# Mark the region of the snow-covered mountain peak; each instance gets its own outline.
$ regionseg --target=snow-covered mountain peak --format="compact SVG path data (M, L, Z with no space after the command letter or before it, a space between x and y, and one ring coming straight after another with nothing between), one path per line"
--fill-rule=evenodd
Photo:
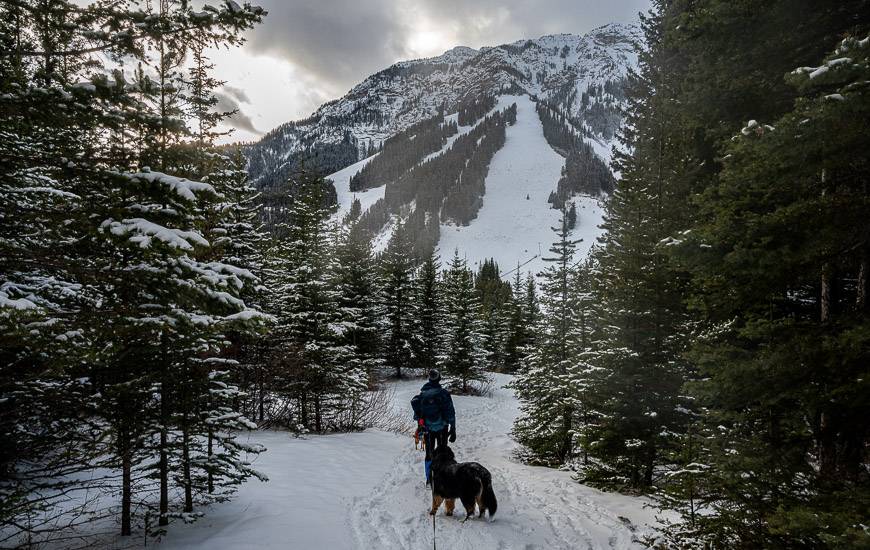
M560 117L568 131L585 138L606 162L621 116L623 81L630 68L636 65L636 48L639 32L632 24L609 24L592 30L585 34L555 34L477 49L459 45L436 57L398 62L362 80L341 98L324 104L307 120L287 123L270 132L258 143L248 147L249 168L254 183L265 188L276 187L304 158L307 168L313 166L328 174L353 164L377 152L388 139L416 124L441 114L457 113L462 106L480 98L509 95L524 95L540 103L545 103Z
M398 66L406 66L424 64L454 64L463 63L476 56L480 53L479 50L465 46L456 46L446 51L441 55L433 57L407 61L401 61L395 64Z

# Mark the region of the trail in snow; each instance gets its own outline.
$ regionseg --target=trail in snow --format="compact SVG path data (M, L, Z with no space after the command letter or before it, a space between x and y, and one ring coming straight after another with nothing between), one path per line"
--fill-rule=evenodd
M432 547L432 523L428 511L432 495L424 485L422 452L415 450L411 437L371 430L361 433L297 439L286 433L254 432L251 439L270 448L255 464L271 478L267 484L251 481L243 485L236 499L207 509L205 518L189 525L174 523L159 548L225 550L254 547L268 549L412 549ZM499 509L492 522L475 518L463 524L460 504L456 517L445 517L443 505L436 518L438 548L453 549L623 549L644 548L636 540L655 520L653 510L645 508L643 499L598 491L576 483L568 472L524 465L513 457L517 444L508 436L519 407L513 392L503 387L512 377L495 374L493 397L454 397L457 414L458 439L453 446L459 461L479 461L491 471ZM410 398L419 391L422 381L406 381L392 385L395 393L394 407L410 416Z
M644 548L636 541L647 524L655 523L654 512L643 507L644 501L636 498L601 492L576 483L567 472L525 465L513 458L517 445L508 435L518 411L518 404L512 392L503 387L511 378L495 374L495 390L492 398L455 396L458 437L453 447L459 461L478 461L491 471L499 508L493 521L474 519L462 524L462 506L457 504L457 516L445 517L443 506L436 517L437 544L440 548L461 549L497 548L502 549L619 549ZM423 482L423 454L410 447L396 456L387 474L370 494L355 498L351 510L351 522L357 548L428 548L432 541L432 524L427 512L432 497ZM420 383L405 383L397 387L397 402L406 403L419 389Z
M556 236L550 228L558 224L560 213L547 202L561 175L564 159L551 148L543 134L543 128L535 109L535 103L527 96L502 96L499 103L508 106L515 101L517 105L517 123L507 128L505 146L493 156L485 183L486 188L482 206L477 216L468 226L442 225L439 249L442 259L452 257L454 249L467 258L473 267L485 259L494 257L503 273L515 270L518 264L525 264L520 268L522 272L537 273L547 266L543 259ZM578 216L577 225L572 233L574 239L584 239L577 247L577 258L584 257L600 232L598 228L602 220L602 208L596 199L580 196L576 200Z

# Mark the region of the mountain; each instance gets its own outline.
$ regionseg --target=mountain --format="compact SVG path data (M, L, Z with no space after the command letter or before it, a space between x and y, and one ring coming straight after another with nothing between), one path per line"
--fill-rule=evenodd
M571 201L580 211L580 226L600 215L596 200L572 198L580 194L593 196L610 191L614 182L607 165L620 121L625 75L635 64L639 32L633 25L609 24L582 35L560 34L475 50L461 45L433 58L399 62L365 79L340 99L323 104L310 118L281 125L245 149L253 182L265 190L278 190L289 174L303 165L330 175L342 213L351 212L355 196L361 202L354 212L383 241L399 220L412 234L416 253L422 254L441 242L442 253L460 242L447 235L473 239L481 248L501 231L498 220L511 208L524 213L526 236L535 235L534 242L504 239L499 248L519 247L516 255L507 255L503 261L525 260L538 253L538 238L544 251L550 241L549 230L558 209ZM463 248L474 261L484 252ZM498 201L500 214L491 210Z

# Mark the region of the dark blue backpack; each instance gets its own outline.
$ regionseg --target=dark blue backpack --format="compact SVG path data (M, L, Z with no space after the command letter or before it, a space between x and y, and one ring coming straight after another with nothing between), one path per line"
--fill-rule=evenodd
M420 394L420 415L430 424L436 423L441 419L442 399L442 390L439 388L430 388Z

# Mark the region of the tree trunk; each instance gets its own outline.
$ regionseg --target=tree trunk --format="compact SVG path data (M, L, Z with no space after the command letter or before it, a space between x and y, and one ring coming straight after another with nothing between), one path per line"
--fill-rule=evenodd
M213 433L212 429L208 429L208 434L207 448L208 458L207 485L208 494L212 494L214 490L214 484L212 467L213 447Z
M654 444L650 444L646 453L644 469L644 487L648 488L652 486L656 452L656 448Z
M320 395L316 394L314 397L315 419L315 429L318 433L322 432L322 423L321 402Z
M572 444L572 437L571 433L572 429L572 418L573 414L570 409L566 409L563 413L563 419L565 430L564 439L562 445L561 453L563 461L570 459L573 453Z
M185 499L184 506L184 512L189 513L193 512L192 487L192 482L189 445L189 427L185 414L185 422L183 430L183 443L182 452L184 488Z
M258 368L259 373L258 378L258 405L259 419L261 423L264 421L264 396L265 392L262 368Z
M169 374L168 358L166 353L167 345L167 338L164 332L161 336L162 358L161 388L160 390L161 400L160 415L161 419L159 453L159 481L160 485L159 492L159 511L158 526L165 526L169 524L168 511L169 506L168 487L168 428L170 411L168 402Z
M856 308L859 313L865 312L867 308L868 276L868 269L870 269L870 265L868 265L868 251L866 246L863 246L861 252L858 275L857 278L856 301Z
M300 396L299 400L300 416L301 423L304 427L308 428L307 399L306 393L307 392L303 391Z
M833 425L831 414L826 411L821 411L819 418L818 445L818 450L819 472L821 477L830 479L836 477L837 465L836 432Z
M830 319L833 312L834 302L834 270L830 263L825 263L822 269L821 278L820 301L820 322L827 323Z
M131 536L131 498L132 494L131 485L131 453L128 441L125 440L125 447L122 451L122 480L121 525L121 536Z

